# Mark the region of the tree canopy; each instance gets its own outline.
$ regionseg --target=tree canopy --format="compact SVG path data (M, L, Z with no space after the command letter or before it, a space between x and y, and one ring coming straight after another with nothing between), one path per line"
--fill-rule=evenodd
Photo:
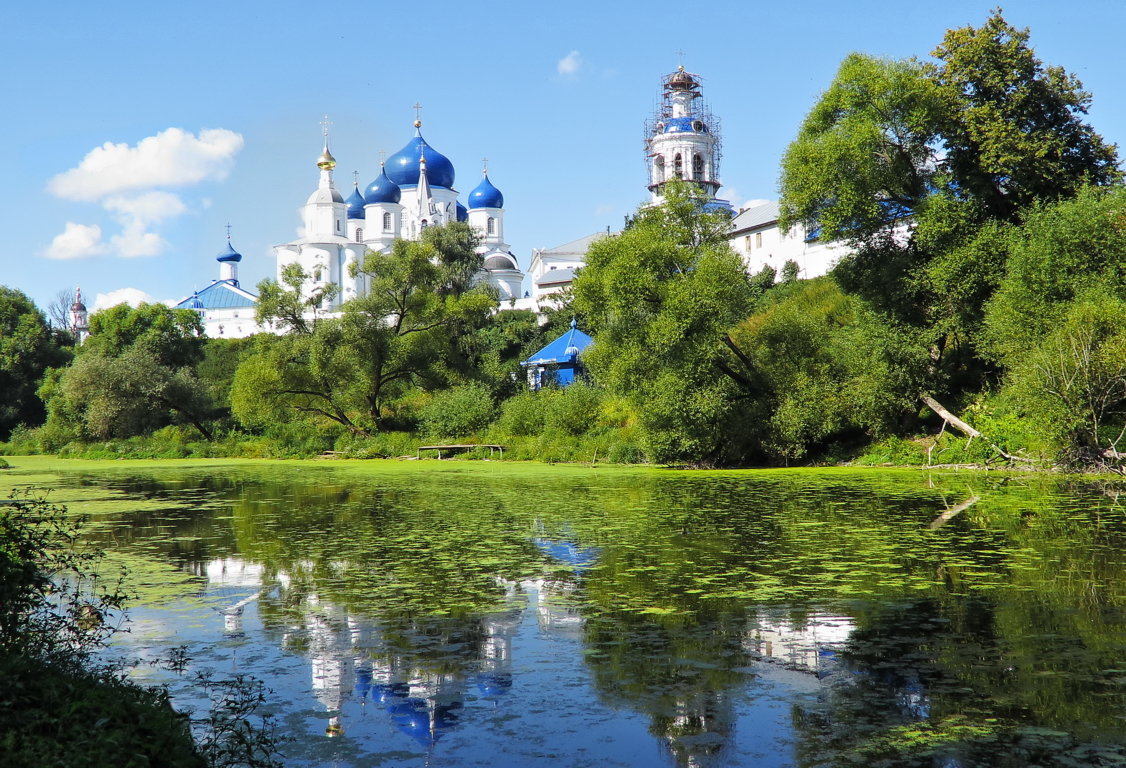
M295 266L284 276L288 286L265 280L258 288L269 300L260 305L260 319L271 320L289 331L285 337L267 341L238 368L232 394L232 406L237 418L250 426L294 414L334 423L356 434L367 434L396 423L395 401L415 386L431 391L455 382L467 375L460 340L482 325L496 306L496 298L486 285L473 283L481 264L475 233L464 222L427 228L419 241L396 240L389 254L369 252L359 268L368 282L368 294L345 303L339 317L313 319L315 309L299 291L305 276Z
M21 424L32 426L42 423L46 412L36 393L40 380L48 368L65 364L70 354L60 347L43 314L26 295L17 290L0 285L0 439L6 439L14 427Z
M596 340L584 357L599 382L637 404L651 455L659 461L715 460L723 453L738 453L727 428L733 423L740 398L753 388L751 364L728 336L728 330L749 313L754 293L742 262L723 238L729 221L723 213L707 213L687 185L670 185L662 205L642 208L625 232L594 242L573 285L574 307L585 319Z

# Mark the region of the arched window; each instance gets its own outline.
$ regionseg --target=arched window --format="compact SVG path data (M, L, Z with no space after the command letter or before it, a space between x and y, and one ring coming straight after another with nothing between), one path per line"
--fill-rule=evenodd
M424 218L421 222L421 229L426 229L428 226L428 221Z
M496 232L496 219L493 217L488 217L486 230L488 235L494 235Z
M654 183L661 183L665 181L665 160L663 155L657 155L654 165Z
M704 160L701 154L698 153L693 155L693 174L692 178L695 180L703 180L704 176Z
M363 242L363 228L357 228L355 238L356 242Z
M680 179L684 179L683 170L683 162L681 154L677 153L674 159L674 176Z
M383 215L383 232L392 232L392 214L389 212L385 212Z

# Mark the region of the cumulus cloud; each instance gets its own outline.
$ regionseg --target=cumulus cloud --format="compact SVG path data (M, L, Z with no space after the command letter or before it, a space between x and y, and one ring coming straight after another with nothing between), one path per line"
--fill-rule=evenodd
M557 73L562 76L573 76L577 74L583 63L582 56L578 50L572 50L557 62Z
M109 195L124 191L147 188L188 186L207 180L221 180L228 174L235 155L240 151L244 143L241 135L225 129L201 130L198 137L179 128L170 128L153 136L144 138L134 146L123 143L108 142L90 151L76 167L55 176L48 182L48 191L59 197L83 201L97 201Z
M127 304L132 307L136 307L143 303L155 303L154 298L142 290L134 288L124 288L105 293L100 293L96 295L92 311L107 309L120 304Z
M103 254L107 252L107 248L101 239L102 235L101 228L96 225L85 225L67 221L64 231L54 237L50 245L44 250L42 255L47 258L59 260L68 260L85 258Z
M90 151L77 166L52 178L47 185L48 191L60 198L99 204L120 226L120 232L104 241L100 226L68 223L64 232L56 236L44 253L48 258L75 259L112 253L128 258L159 255L169 244L154 228L160 223L187 213L190 208L179 195L159 187L187 187L207 181L221 181L229 174L235 156L244 145L242 136L226 129L205 129L196 135L178 128L170 128L133 145L108 142Z

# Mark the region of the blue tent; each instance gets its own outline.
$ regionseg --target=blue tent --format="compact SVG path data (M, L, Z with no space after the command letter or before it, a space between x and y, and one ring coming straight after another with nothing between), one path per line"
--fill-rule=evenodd
M576 322L573 318L569 330L525 360L520 363L527 371L529 386L534 390L538 390L544 386L554 382L560 386L566 386L574 382L584 372L579 356L593 341L590 336L577 329Z

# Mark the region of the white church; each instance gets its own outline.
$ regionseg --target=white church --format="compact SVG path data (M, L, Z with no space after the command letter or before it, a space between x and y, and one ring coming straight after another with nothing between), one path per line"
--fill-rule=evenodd
M320 181L303 206L301 238L274 247L279 282L284 268L295 263L309 276L302 289L305 297L327 296L322 310L336 312L344 302L366 293L365 274L352 269L370 251L387 254L396 238L418 239L426 227L466 220L481 236L482 269L476 278L495 287L503 307L538 310L550 302L553 295L569 287L590 246L600 238L614 235L609 231L594 233L554 248L533 250L528 267L529 288L524 287L525 276L504 238L504 199L485 171L463 206L459 199L452 162L424 141L419 120L414 120L415 137L382 164L378 175L362 192L357 182L346 199L336 187L333 174L337 161L330 152L326 123L323 151L316 161ZM646 124L646 158L650 204L660 204L666 184L677 178L696 185L706 209L731 214L730 241L752 275L768 265L779 273L788 260L797 264L799 277L810 278L826 273L845 252L841 246L823 243L801 231L782 232L778 225L778 202L760 201L738 210L717 195L721 188L719 169L722 144L718 121L702 98L701 78L680 68L662 78L661 98L657 111ZM227 249L218 255L220 278L175 305L199 311L208 337L239 338L265 330L254 321L257 296L238 285L237 268L242 256L231 246L229 232Z

